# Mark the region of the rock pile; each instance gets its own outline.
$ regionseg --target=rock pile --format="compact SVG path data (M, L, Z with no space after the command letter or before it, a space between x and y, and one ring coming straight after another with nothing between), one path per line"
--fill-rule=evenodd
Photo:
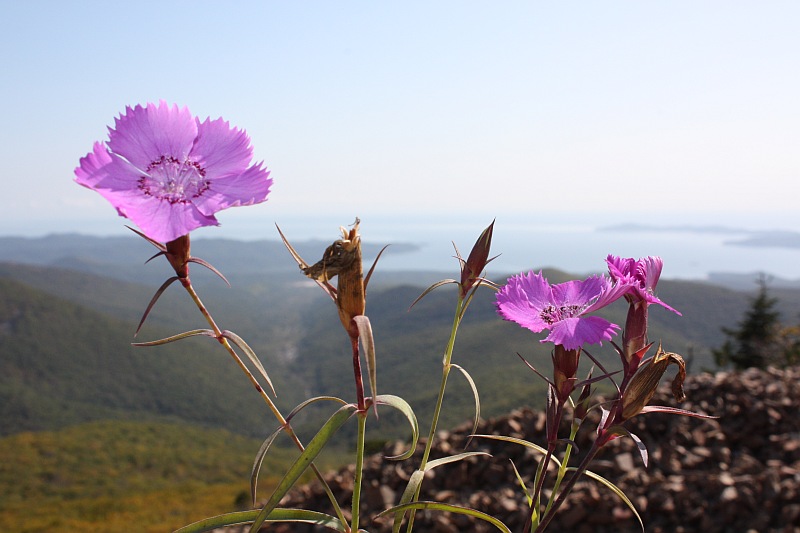
M800 368L697 375L686 381L687 400L680 407L720 417L711 421L665 414L641 415L629 422L629 429L644 441L650 453L650 466L645 469L631 438L616 439L602 451L590 469L618 485L633 502L649 533L697 532L710 533L800 533ZM527 516L527 505L512 468L512 461L529 487L540 456L518 445L474 438L467 450L488 452L493 457L475 457L432 470L423 484L422 499L468 506L499 518L514 531L521 531ZM582 478L548 530L593 533L642 531L634 515L616 495L595 481ZM365 462L362 527L373 533L391 531L391 518L372 519L377 512L396 504L420 458L416 456L399 464L374 455ZM544 443L544 414L527 408L482 423L477 433L514 436L538 443ZM498 531L491 525L453 514L429 511L417 513L415 531L437 533ZM281 507L299 507L330 512L329 503L319 486L312 484L295 489L281 503ZM470 424L439 434L433 458L462 451ZM353 466L327 475L338 500L348 505L352 494ZM589 419L575 441L581 450L589 449L598 419ZM312 526L272 525L266 531L283 532L323 531ZM651 404L675 405L666 386L656 394ZM402 448L402 443L387 444L384 454L392 455Z

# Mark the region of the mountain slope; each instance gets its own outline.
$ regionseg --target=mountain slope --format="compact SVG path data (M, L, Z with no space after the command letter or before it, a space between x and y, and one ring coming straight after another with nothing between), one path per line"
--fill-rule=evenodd
M134 324L112 318L67 301L59 299L18 282L0 278L0 417L3 421L0 433L6 435L25 430L52 429L94 419L180 419L229 429L233 431L260 436L274 426L257 395L230 359L211 339L199 338L152 348L137 348L130 346ZM174 333L153 327L152 334L156 338Z

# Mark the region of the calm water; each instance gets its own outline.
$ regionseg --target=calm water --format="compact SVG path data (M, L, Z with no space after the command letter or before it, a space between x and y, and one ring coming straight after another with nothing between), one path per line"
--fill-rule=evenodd
M724 243L746 237L748 232L630 231L600 231L607 226L635 222L630 219L594 217L590 220L554 221L551 217L501 217L496 220L492 250L494 255L501 254L490 266L490 274L504 274L548 266L579 274L606 270L604 259L610 253L621 256L639 257L649 255L660 255L665 261L663 278L705 279L709 272L726 272L741 273L762 272L788 279L800 279L800 248L774 248L737 246ZM381 269L439 270L455 272L458 267L453 257L453 240L465 257L483 228L491 222L491 217L405 219L381 216L362 217L361 231L364 241L380 244L393 243L414 243L420 247L417 252L408 253L385 253L381 260ZM779 220L768 220L761 216L751 220L740 216L716 217L707 219L682 220L678 222L642 221L637 222L659 227L680 225L705 226L722 226L753 231L767 229L793 231L800 230L784 217ZM336 238L336 229L342 220L283 218L278 223L292 240ZM249 231L243 224L238 234L253 238L275 238L278 234L271 228L260 224Z
M600 228L629 223L644 224L657 227L690 226L696 227L719 226L755 231L771 230L800 231L800 211L769 216L750 214L692 216L661 215L644 220L622 213L599 215L572 214L568 217L548 215L505 215L496 217L492 254L502 254L490 266L489 275L501 275L545 267L555 267L576 274L605 271L604 259L609 254L634 257L658 255L665 259L663 278L705 279L709 272L742 273L762 272L790 280L800 280L800 248L761 248L729 245L724 242L746 237L748 232L628 231L599 231ZM390 248L381 260L381 269L435 270L456 275L458 266L453 257L452 240L466 256L480 233L493 220L491 215L442 216L426 214L404 217L381 215L362 215L361 233L365 242L379 244L413 243L420 248L414 253L397 253L400 247ZM292 242L309 239L334 240L340 224L352 222L352 216L328 215L321 216L273 215L269 218L241 216L233 209L222 214L220 227L202 228L195 233L195 238L222 238L254 240L279 238L274 224L276 220ZM14 228L0 228L0 234L35 236L53 233L53 226L60 232L130 235L122 218L107 217L90 222L58 223L43 221L40 227Z

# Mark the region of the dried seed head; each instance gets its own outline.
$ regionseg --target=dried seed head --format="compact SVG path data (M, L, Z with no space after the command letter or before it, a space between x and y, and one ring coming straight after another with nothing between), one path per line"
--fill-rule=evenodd
M678 372L673 380L672 387L673 396L680 402L684 401L686 397L682 387L686 376L685 363L680 355L666 352L659 346L658 351L648 365L640 369L630 382L623 393L622 401L623 405L622 418L626 420L638 414L649 403L657 388L660 380L669 365L674 364L678 366Z
M358 332L351 319L365 313L365 293L362 261L361 238L358 232L360 221L358 217L350 230L341 226L342 239L337 240L327 247L321 260L315 264L301 269L307 276L321 282L327 282L334 277L338 277L338 282L335 298L341 322L345 329L351 337L358 337Z

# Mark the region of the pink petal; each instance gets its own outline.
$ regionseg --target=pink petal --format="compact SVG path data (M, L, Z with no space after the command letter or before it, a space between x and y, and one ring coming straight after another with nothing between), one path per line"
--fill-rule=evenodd
M103 143L96 142L93 147L93 151L80 159L80 163L74 172L77 177L75 181L81 185L88 188L93 188L96 183L107 176L107 171L106 167L111 163L111 157Z
M554 300L557 306L566 305L576 305L582 307L591 302L598 297L609 284L607 280L599 276L593 276L585 280L579 281L580 280L571 281L559 284L553 286L553 292Z
M551 292L549 283L542 275L530 272L526 275L520 274L509 279L506 285L497 293L495 302L498 312L504 319L512 321L534 332L539 332L550 326L541 317L542 310L551 303Z
M563 345L567 350L577 349L586 344L602 344L602 341L612 339L620 327L600 317L592 316L590 317L575 317L562 320L552 325L550 335L540 342L550 342Z
M162 156L170 156L181 161L186 159L197 135L197 122L186 107L179 109L176 104L170 108L164 100L157 105L150 103L145 107L138 105L134 108L126 107L126 113L115 120L115 128L109 128L109 149L123 157L139 168L146 169L150 163Z
M109 162L105 167L105 174L94 183L94 187L100 189L107 189L120 191L125 190L136 190L138 193L138 182L144 174L144 171L137 168L127 161L116 154L112 153L109 158Z
M149 237L157 241L164 243L171 241L200 227L219 224L215 217L202 215L190 202L172 203L168 201L142 195L140 191L136 190L119 191L97 188L97 192L107 198L118 210L121 215L131 220Z
M230 127L229 123L221 118L213 121L207 120L197 125L197 137L190 152L191 159L205 169L207 178L212 180L218 177L243 173L252 160L252 150L249 137L241 130Z
M259 164L249 168L241 174L209 180L209 189L192 201L199 211L209 216L220 210L233 206L250 205L265 201L269 193L273 180L269 178L270 172Z

